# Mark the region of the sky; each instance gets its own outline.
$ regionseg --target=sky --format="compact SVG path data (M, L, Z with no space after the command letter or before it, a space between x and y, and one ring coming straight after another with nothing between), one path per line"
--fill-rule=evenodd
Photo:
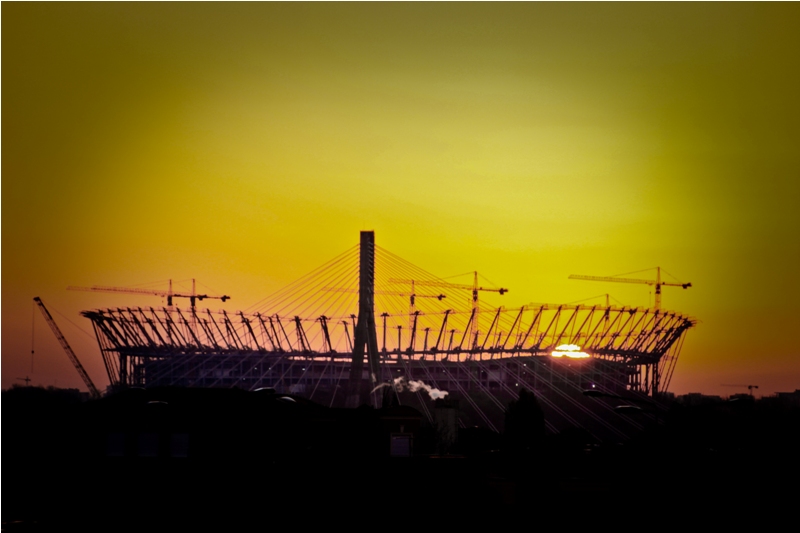
M800 4L788 3L2 3L2 388L29 377L35 385L86 388L31 300L43 298L92 378L102 389L108 382L90 323L79 311L108 306L160 305L156 297L66 291L67 285L166 287L166 280L197 279L203 290L232 296L225 309L244 309L357 243L360 230L375 230L376 244L441 277L474 270L509 290L500 303L509 307L535 302L572 302L608 293L621 305L648 306L653 300L650 286L568 280L570 274L608 276L659 266L692 289L663 288L663 307L698 319L688 334L669 390L731 395L758 384L757 396L800 389L800 271L800 46Z

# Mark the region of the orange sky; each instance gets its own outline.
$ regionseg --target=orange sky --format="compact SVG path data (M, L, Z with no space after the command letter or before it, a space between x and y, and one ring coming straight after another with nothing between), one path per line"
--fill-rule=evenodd
M608 292L625 305L649 305L648 286L569 281L568 274L611 275L657 266L694 285L690 290L664 288L664 305L701 321L688 335L670 390L730 394L747 390L720 384L758 384L763 394L800 388L800 358L795 331L800 323L800 150L799 4L564 4L68 3L2 3L2 387L29 375L37 385L84 386L30 300L42 296L96 383L108 383L95 341L65 319L90 332L90 323L77 312L94 307L160 304L157 298L66 292L67 285L139 285L170 279L198 278L209 291L233 295L226 309L242 309L357 243L359 229L375 229L377 244L442 277L475 269L512 292L490 303L517 306L531 302L569 302ZM36 353L32 373L30 356L32 315Z

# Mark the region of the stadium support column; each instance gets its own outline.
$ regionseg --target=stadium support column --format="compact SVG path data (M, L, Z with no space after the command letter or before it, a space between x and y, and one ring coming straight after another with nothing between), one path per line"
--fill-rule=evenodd
M120 360L119 379L120 384L123 388L129 386L128 379L128 358L126 354L120 353L119 362Z
M363 374L364 356L366 351L369 373L370 389L375 387L379 378L379 357L374 309L375 253L375 239L373 231L362 231L360 235L359 294L359 310L354 338L352 361L350 373L350 389L348 399L348 407L355 407L368 401L368 389L363 387Z
M652 382L651 389L651 395L654 399L658 398L660 393L659 389L660 385L660 377L659 373L658 362L652 364L651 381Z

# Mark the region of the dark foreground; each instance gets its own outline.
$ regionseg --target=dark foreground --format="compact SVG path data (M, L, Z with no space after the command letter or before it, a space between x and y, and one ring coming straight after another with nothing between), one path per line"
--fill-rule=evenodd
M504 436L474 428L449 435L427 423L419 412L407 407L332 409L267 391L180 389L129 390L100 400L84 402L64 391L20 387L2 393L2 518L4 531L60 531L305 529L311 526L351 524L358 530L393 524L412 529L430 522L460 527L484 518L521 524L584 524L591 526L697 520L719 523L746 516L769 517L791 512L798 497L800 438L800 406L791 402L742 401L690 407L675 405L636 437L625 443L597 443L579 429L547 437L534 400L510 409Z

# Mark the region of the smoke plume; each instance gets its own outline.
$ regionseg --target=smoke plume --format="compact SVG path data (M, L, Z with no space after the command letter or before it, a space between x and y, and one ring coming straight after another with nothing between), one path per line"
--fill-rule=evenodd
M407 389L411 392L419 392L421 389L428 393L429 397L434 400L443 398L449 394L449 392L440 390L432 387L421 381L413 380L409 381L404 377L399 377L394 379L392 383L383 383L374 388L371 392L375 392L380 389L387 386L394 386L397 392L402 392Z

